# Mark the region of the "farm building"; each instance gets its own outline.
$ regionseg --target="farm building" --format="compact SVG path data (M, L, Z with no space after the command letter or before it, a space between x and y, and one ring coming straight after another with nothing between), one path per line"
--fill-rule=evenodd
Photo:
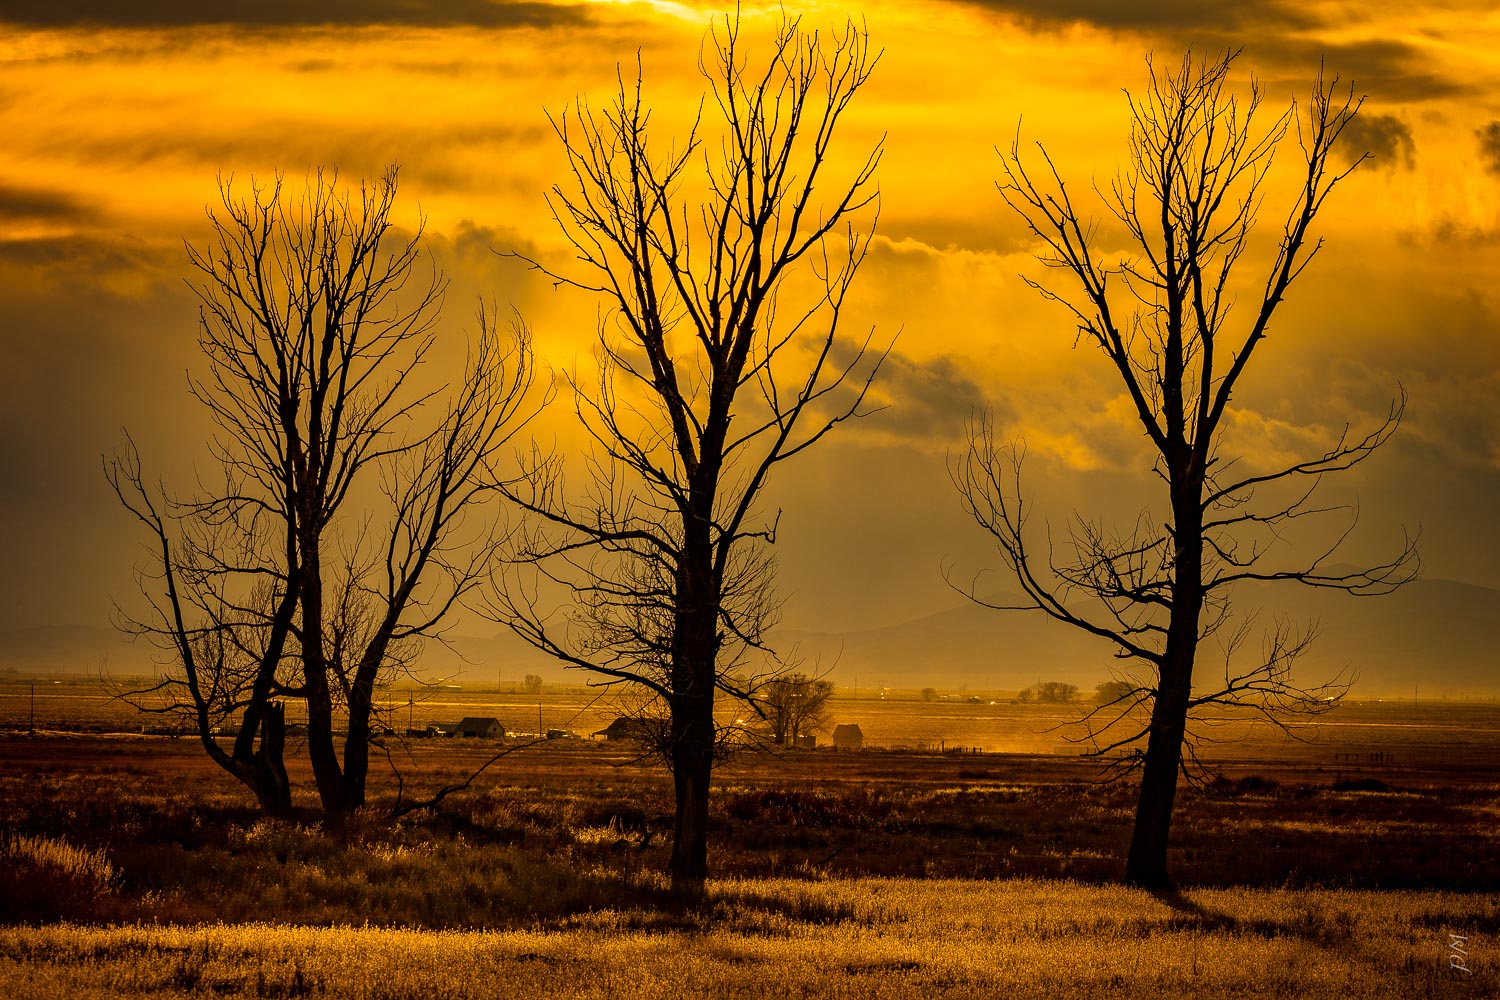
M856 724L840 724L833 729L832 740L834 748L838 750L858 750L862 748L863 737L861 728Z
M592 734L596 738L602 738L606 741L631 740L645 740L650 739L654 724L664 724L660 721L623 716L619 716L609 726Z
M504 737L505 730L498 720L492 717L465 717L458 725L456 729L456 735L468 738L498 739Z

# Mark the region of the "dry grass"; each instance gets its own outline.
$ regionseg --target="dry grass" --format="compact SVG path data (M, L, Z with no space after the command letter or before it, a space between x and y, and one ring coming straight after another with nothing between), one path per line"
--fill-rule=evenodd
M323 830L313 814L282 823L261 820L247 795L221 776L189 741L76 737L61 739L0 738L0 843L67 843L111 871L104 880L15 852L0 872L0 921L42 920L184 922L260 920L269 912L297 924L376 923L427 928L507 928L559 921L601 905L636 905L645 874L664 867L671 823L670 787L661 773L599 746L546 746L505 758L476 789L394 824L382 818L393 789L378 785L375 805L341 830ZM725 877L1046 878L1106 884L1120 880L1131 822L1134 788L1094 783L1088 764L1054 758L823 754L743 759L720 771L712 807L712 870ZM1359 775L1297 771L1254 774L1183 794L1174 832L1174 869L1188 885L1500 891L1500 830L1495 822L1495 775L1472 768L1440 775ZM445 742L415 759L412 782L430 784L462 773L479 751ZM302 801L311 798L307 774L294 771ZM30 884L55 886L46 894L21 890Z
M1163 899L1118 888L1135 790L1097 783L1093 766L1074 757L824 753L742 758L719 770L712 806L714 883L704 904L684 909L661 882L672 812L667 779L616 748L562 741L505 758L472 790L395 824L383 816L396 791L387 777L375 782L373 807L339 829L323 829L314 813L270 822L186 740L88 736L0 737L0 998L204 996L419 998L457 996L989 997L1474 997L1500 995L1493 944L1500 932L1500 763L1467 747L1431 753L1426 768L1244 762L1208 789L1184 789L1175 828L1173 865L1190 889ZM422 741L402 760L409 792L464 776L488 751L469 742ZM312 801L311 777L298 756L292 774L298 801Z
M486 996L625 997L1257 997L1358 998L1494 996L1500 987L1489 949L1500 925L1496 901L1437 892L1378 893L1328 890L1197 890L1171 901L1124 889L1032 880L996 882L863 879L850 881L727 880L714 883L701 909L669 915L600 907L553 929L430 932L353 927L311 928L269 924L92 928L64 925L0 928L0 992L21 999L153 996L431 998ZM1467 936L1470 973L1449 968L1449 933Z

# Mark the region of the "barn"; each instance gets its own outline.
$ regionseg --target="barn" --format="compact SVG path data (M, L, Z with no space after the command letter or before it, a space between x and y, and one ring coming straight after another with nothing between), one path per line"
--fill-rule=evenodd
M639 740L647 738L649 728L644 720L626 716L619 716L609 726L592 734L595 738L602 738L606 741L629 740Z
M466 717L460 721L456 730L456 735L467 738L499 739L505 737L505 730L498 720L492 717Z
M842 724L835 727L832 734L833 747L837 750L862 750L863 736L861 728L856 724Z

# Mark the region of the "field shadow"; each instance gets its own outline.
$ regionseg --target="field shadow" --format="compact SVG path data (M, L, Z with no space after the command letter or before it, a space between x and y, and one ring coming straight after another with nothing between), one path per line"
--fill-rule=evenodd
M1375 956L1365 954L1359 943L1356 915L1346 909L1315 906L1311 901L1302 903L1287 913L1284 918L1243 918L1209 908L1191 898L1180 889L1174 887L1152 891L1151 895L1172 910L1174 915L1169 922L1170 929L1196 930L1267 939L1292 938L1325 950L1336 951L1347 958L1352 953L1371 965L1378 965Z

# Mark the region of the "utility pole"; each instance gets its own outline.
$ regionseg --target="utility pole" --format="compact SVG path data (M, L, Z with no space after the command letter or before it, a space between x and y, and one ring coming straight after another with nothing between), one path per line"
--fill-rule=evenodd
M28 733L34 735L35 731L35 680L30 680L30 705L29 726Z

